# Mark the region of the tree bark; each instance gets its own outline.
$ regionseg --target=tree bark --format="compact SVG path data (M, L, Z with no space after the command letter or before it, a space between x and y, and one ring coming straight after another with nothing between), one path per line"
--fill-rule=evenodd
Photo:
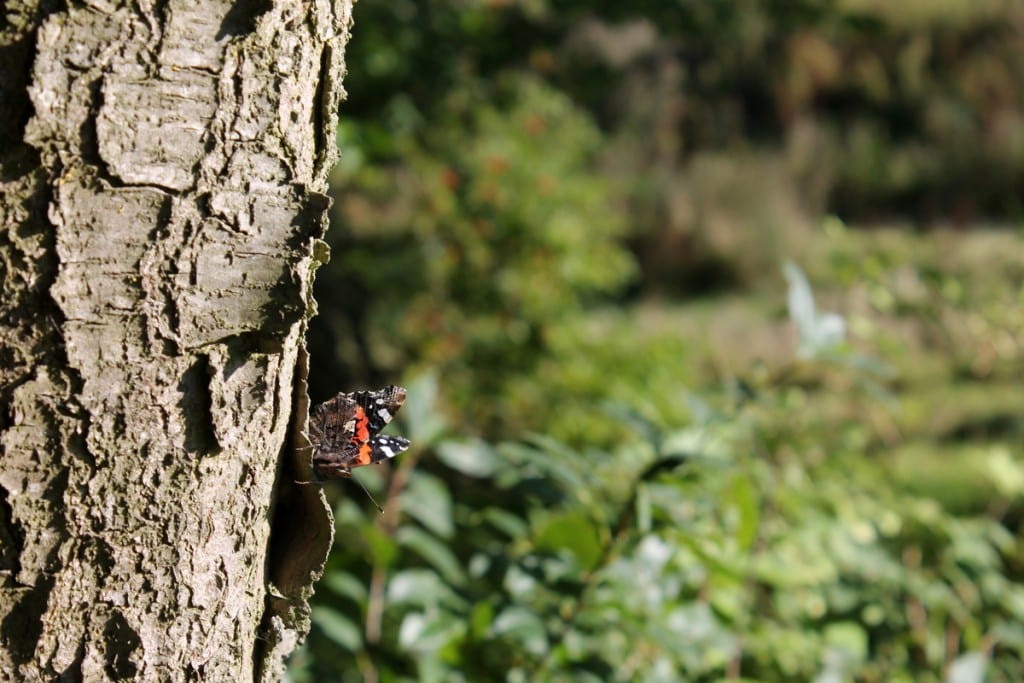
M295 483L309 480L304 334L311 307L311 274L322 257L326 180L336 154L334 134L352 0L133 3L93 0L67 6L46 0L11 0L0 36L0 265L3 289L0 317L0 680L277 680L285 657L309 629L307 599L326 559L333 525L319 488Z

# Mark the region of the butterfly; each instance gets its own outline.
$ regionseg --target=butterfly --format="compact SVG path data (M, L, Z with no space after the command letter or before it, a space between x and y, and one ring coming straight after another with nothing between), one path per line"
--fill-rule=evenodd
M340 393L331 399L314 407L310 414L309 435L313 448L313 465L315 473L322 478L352 477L352 468L378 463L393 458L409 448L410 441L403 437L378 434L391 420L404 403L408 392L402 386L390 385L380 390Z

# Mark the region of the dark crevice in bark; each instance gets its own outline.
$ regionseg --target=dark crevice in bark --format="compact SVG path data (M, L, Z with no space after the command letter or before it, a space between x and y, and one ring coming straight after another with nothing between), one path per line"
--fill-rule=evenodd
M325 125L325 117L334 117L334 113L326 110L333 104L329 95L331 82L331 46L326 44L321 51L320 60L320 71L315 96L316 105L313 109L314 157L317 161L317 166L323 166L327 157L327 146L335 143L335 132Z
M300 213L296 217L292 224L293 231L288 240L289 246L296 249L301 246L308 245L311 239L322 239L326 233L327 223L325 216L334 201L330 196L318 192L307 191L305 195L305 202Z
M182 393L182 397L178 404L185 416L185 425L184 446L189 452L203 455L216 452L219 448L212 419L212 397L210 389L210 380L213 372L208 355L198 355L195 361L184 373L178 387Z
M180 330L181 321L176 298L177 288L175 284L179 270L181 246L179 246L173 258L167 258L162 268L160 280L154 284L157 291L149 293L155 298L159 297L162 304L161 314L168 330ZM170 193L159 207L156 216L156 227L149 235L152 250L160 250L168 240L169 227L173 218L173 193ZM162 352L170 356L180 355L181 351L178 339L156 332ZM190 222L186 221L184 230L187 231ZM159 325L152 325L151 329L159 329Z
M43 629L42 616L46 608L46 599L40 600L39 595L48 595L53 585L53 577L44 577L33 587L22 592L14 606L0 625L0 636L4 648L10 655L16 664L26 663L33 658L35 646Z
M0 72L2 83L0 90L0 137L6 141L22 141L24 127L34 112L29 98L20 95L26 91L29 80L29 70L10 69L7 65L31 63L28 57L35 49L35 35L27 35L0 48L0 64L5 65ZM10 96L16 92L19 96Z
M37 4L21 3L15 8L13 2L3 4L6 11L10 5L11 16L17 10L25 14L14 19L10 16L6 17L1 30L5 33L16 34L20 31L21 35L0 47L0 137L11 149L28 148L23 142L25 126L35 112L31 100L26 95L32 72L32 55L36 54L37 38L36 29L53 13L66 11L66 4L60 0L43 0ZM3 164L8 161L5 149Z
M273 651L282 639L282 629L290 629L301 634L308 633L310 608L307 601L313 592L312 585L322 574L333 539L334 523L320 486L314 479L311 467L311 445L304 431L308 416L309 402L307 391L308 355L304 347L299 348L292 400L292 420L279 463L270 509L271 529L265 570L268 584L265 609L255 650L259 663L271 661L264 653ZM258 672L257 679L264 679L265 672Z
M23 548L23 535L18 527L13 522L11 509L7 491L0 487L0 572L9 576L16 576L20 570L19 558Z
M159 56L164 50L166 35L164 29L169 23L170 2L163 1L154 4L152 13L142 12L137 14L141 21L145 23L151 32L151 45L147 54L148 62L147 66L158 70L159 64Z
M38 169L40 159L36 149L26 144L13 144L7 143L9 147L3 150L0 160L0 182L7 183L12 183ZM4 56L0 54L0 60ZM0 131L0 136L4 135Z
M272 9L272 3L267 0L237 0L225 16L215 37L219 40L229 36L245 35L254 31L261 16Z
M132 680L138 672L138 668L132 657L141 645L141 638L131 627L123 615L119 611L114 611L107 620L103 630L104 638L107 649L105 653L106 659L106 672L112 680Z
M123 183L109 169L99 150L99 137L97 129L97 114L102 110L104 102L102 89L103 85L103 78L97 78L87 85L90 96L89 110L91 115L83 117L82 123L79 129L81 162L96 168L98 176L113 187L122 187Z

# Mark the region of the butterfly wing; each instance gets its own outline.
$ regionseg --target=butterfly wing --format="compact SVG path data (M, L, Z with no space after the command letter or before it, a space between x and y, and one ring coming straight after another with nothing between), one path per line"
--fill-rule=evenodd
M392 385L377 391L363 391L339 394L332 399L315 407L310 416L310 437L314 447L313 465L316 471L322 477L350 477L352 468L377 463L394 457L409 448L409 441L403 437L383 436L378 434L391 420L406 398L405 388Z
M349 394L352 400L365 411L369 433L366 440L382 430L391 420L404 403L408 392L402 387L394 385L390 385L380 390L374 391L360 391Z

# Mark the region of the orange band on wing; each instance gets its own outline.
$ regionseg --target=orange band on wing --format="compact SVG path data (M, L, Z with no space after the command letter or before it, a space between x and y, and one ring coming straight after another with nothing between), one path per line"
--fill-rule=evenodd
M372 453L373 449L369 443L363 443L360 447L354 462L350 467L357 467L371 464L372 460Z
M354 433L352 437L352 442L361 444L367 442L370 438L369 419L364 410L360 406L357 410L355 419L356 421Z

